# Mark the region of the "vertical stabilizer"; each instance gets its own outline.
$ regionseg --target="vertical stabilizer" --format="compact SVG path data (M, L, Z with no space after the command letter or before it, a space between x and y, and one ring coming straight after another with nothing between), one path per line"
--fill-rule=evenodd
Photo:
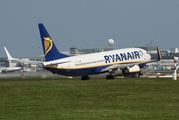
M7 58L8 60L12 60L13 58L12 57L6 48L7 47L4 47L5 53L6 51Z
M44 56L45 56L45 60L48 61L59 59L67 57L70 57L67 55L63 54L59 52L54 43L52 40L52 39L48 33L45 27L42 23L39 23L38 25L40 33L41 40L43 48Z

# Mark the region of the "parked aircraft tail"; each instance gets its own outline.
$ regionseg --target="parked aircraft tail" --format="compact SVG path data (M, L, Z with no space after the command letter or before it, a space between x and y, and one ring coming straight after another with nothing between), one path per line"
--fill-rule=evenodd
M70 56L63 54L59 52L54 43L52 40L52 39L48 33L45 27L42 23L40 23L38 24L41 40L43 48L44 55L45 57L45 61L49 61L58 59L68 57Z
M12 60L13 58L12 57L6 48L7 47L4 47L5 53L6 51L7 58L8 60Z
M42 64L44 62L42 61L34 61L26 60L18 58L13 58L10 54L6 47L4 47L5 53L6 51L7 58L8 60L12 60L18 62L24 63L37 64Z

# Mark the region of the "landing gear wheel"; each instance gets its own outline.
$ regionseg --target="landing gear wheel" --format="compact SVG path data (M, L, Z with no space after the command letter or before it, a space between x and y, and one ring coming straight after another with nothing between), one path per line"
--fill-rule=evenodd
M85 75L84 74L81 78L81 80L89 80L90 79L89 76Z
M106 80L114 80L114 76L112 75L107 75L106 78Z

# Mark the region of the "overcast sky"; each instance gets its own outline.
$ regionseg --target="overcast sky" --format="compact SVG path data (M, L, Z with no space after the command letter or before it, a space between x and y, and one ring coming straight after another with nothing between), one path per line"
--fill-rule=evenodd
M0 57L7 57L3 48L5 45L13 57L34 57L43 54L41 42L38 27L38 23L43 23L47 29L57 47L61 51L69 51L71 47L85 48L100 47L108 47L108 39L114 39L114 48L120 48L142 46L152 43L153 46L160 46L161 49L167 49L179 47L179 0L0 0Z

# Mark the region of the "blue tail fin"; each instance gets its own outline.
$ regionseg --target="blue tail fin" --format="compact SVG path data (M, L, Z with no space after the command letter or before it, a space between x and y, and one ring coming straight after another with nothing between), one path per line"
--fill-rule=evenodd
M63 54L59 52L51 38L47 31L45 27L42 23L39 23L38 25L40 33L42 45L43 46L43 50L45 58L45 61L49 61L58 59L68 57L70 56Z

